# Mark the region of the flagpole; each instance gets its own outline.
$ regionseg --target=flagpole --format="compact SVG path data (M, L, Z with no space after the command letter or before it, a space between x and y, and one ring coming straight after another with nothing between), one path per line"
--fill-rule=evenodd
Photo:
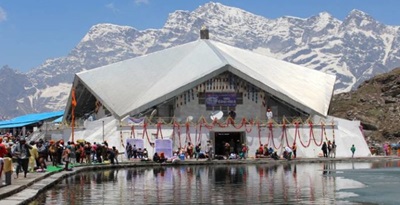
M72 107L71 112L71 132L72 132L71 134L72 142L74 142L74 135L75 119L75 108L77 104L75 92L75 88L73 88L72 91L72 97L71 95L72 99L71 102Z
M74 142L74 131L75 123L75 119L74 112L75 108L73 105L72 109L72 113L71 126L72 138L72 142Z

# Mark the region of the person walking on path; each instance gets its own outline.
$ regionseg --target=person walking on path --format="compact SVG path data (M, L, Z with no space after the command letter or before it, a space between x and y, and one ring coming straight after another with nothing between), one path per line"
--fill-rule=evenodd
M24 177L26 178L28 170L29 159L30 157L30 152L29 150L33 148L30 145L26 144L26 140L25 139L21 139L19 143L16 145L14 150L13 153L17 158L17 162L18 164L16 170L16 178L18 178L19 174L19 173L21 170L22 169L24 173Z
M354 155L356 149L354 145L354 143L351 148L352 156L353 159Z
M29 151L30 151L30 154L28 166L28 171L33 172L35 171L38 164L39 154L38 149L34 141L32 141L28 144L32 147Z
M116 148L117 147L113 146L112 149L114 153L115 157L116 164L119 164L118 158L119 152Z
M332 143L331 153L330 151L330 156L331 158L335 158L336 156L336 145L334 140Z
M65 147L62 153L62 159L65 164L64 170L67 171L73 171L68 167L71 160L71 152L70 147L66 146L68 147Z

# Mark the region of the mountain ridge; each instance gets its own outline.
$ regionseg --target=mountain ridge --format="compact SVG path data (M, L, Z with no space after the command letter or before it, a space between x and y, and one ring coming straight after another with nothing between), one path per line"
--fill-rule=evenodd
M18 87L25 90L18 99L11 98L0 104L0 114L14 116L32 112L62 110L66 102L75 73L91 69L190 42L198 39L201 26L206 25L210 31L210 38L217 41L304 66L309 68L336 75L338 80L335 86L335 93L347 92L355 88L364 81L378 74L387 72L400 64L400 26L388 26L380 23L371 16L359 10L352 10L342 22L326 12L322 12L307 18L290 17L286 16L274 19L270 19L236 8L212 2L200 6L193 11L184 11L180 10L170 13L163 27L159 29L153 29L139 30L131 26L124 26L107 23L93 25L79 43L65 56L46 60L42 65L29 71L25 75L27 85ZM9 93L15 93L14 87L3 91ZM58 89L59 93L52 96L47 95ZM15 106L3 106L10 103Z
M400 116L400 66L387 73L380 74L363 82L356 90L345 93L338 94L333 97L329 114L335 116L350 120L360 120L364 130L365 130L366 139L370 144L374 144L374 142L383 142L388 141L396 144L400 139L400 128L397 121Z

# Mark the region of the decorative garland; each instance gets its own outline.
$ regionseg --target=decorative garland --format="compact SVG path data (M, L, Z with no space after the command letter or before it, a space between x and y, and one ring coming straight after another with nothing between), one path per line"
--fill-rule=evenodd
M286 124L284 122L282 129L282 134L284 134L286 139L287 146L290 147L288 139L287 134Z
M271 121L268 125L269 133L268 134L267 143L268 145L271 139L273 140L273 128L272 123Z
M247 125L245 124L244 123L245 129L245 130L248 134L249 133L251 132L254 125L253 121L252 120L249 122L250 126L250 130L247 129Z
M179 142L179 147L182 148L181 137L181 131L180 124L177 123L177 127L178 131L177 130L178 134Z
M148 135L147 128L148 124L147 126L147 123L144 123L143 128L143 135L142 139L144 139L144 136L145 134L149 144L154 147L154 143L152 142L151 141Z
M161 123L160 121L157 125L157 129L156 136L158 140L159 134L161 137L162 140L163 138L163 136L161 127Z
M175 132L176 122L174 121L172 125L173 125L172 129L171 140L174 141L175 137Z
M327 134L326 135L325 123L324 125L321 121L321 128L323 132L325 139L325 141L328 141Z
M195 139L196 143L201 142L202 132L203 126L210 130L211 130L216 126L223 128L227 127L230 125L237 129L240 129L244 127L245 132L250 133L252 132L254 126L257 126L259 138L259 144L262 145L261 132L261 127L267 124L262 124L262 121L256 119L255 121L251 120L246 120L246 118L242 118L241 122L236 124L233 118L229 117L223 122L218 121L220 120L215 119L209 124L203 116L201 116L197 124L195 124L196 128ZM308 118L304 123L299 119L291 123L295 126L295 131L294 142L296 142L298 137L302 146L305 148L309 147L311 144L311 140L313 140L315 145L320 147L323 143L325 135L325 140L328 140L326 132L326 128L325 124L321 121L321 140L319 144L315 138L313 129L314 125L312 121ZM266 144L269 144L271 140L275 149L279 149L283 147L283 141L285 137L287 147L290 146L287 134L287 124L288 120L284 117L282 123L284 124L279 124L272 120L268 121L268 129L267 140ZM163 139L162 128L162 124L172 124L173 130L171 138L173 139L175 136L175 128L177 128L177 132L179 141L179 146L182 147L181 132L181 124L177 122L174 117L171 123L167 123L160 118L157 124L157 131L156 136L158 140L159 136ZM303 142L300 132L300 124L305 125L303 124L308 123L310 129L309 136L309 140L307 144ZM273 133L274 123L277 127L282 126L282 133L280 139L281 142L279 146L276 146ZM154 143L151 141L147 131L147 127L151 124L151 121L145 119L143 126L143 133L142 140L146 136L148 142L154 146ZM186 142L191 142L192 144L192 139L190 135L190 130L191 122L187 121L185 124L186 128ZM131 127L131 137L136 138L135 133L135 128L133 124ZM334 123L332 121L332 128L333 140L335 140ZM121 133L121 142L122 140L122 131ZM362 132L362 128L360 125L360 129Z
M186 142L191 142L190 129L190 124L188 121L186 124Z
M132 140L132 135L134 140L135 138L135 132L134 125L132 125L131 128L131 135L130 136Z
M299 123L297 122L296 121L295 128L296 128L295 131L295 140L297 136L299 136L299 140L302 146L305 148L309 147L311 143L311 135L309 135L309 137L308 144L306 145L304 144L300 135L299 127Z
M282 145L282 143L279 145L279 147L276 146L274 140L275 139L272 139L272 143L274 148L276 149L280 149ZM282 142L282 140L280 141Z
M201 135L202 131L201 133L202 129L202 124L199 125L199 130L197 142L201 142L201 141L202 133Z
M321 142L319 143L317 143L315 137L314 138L313 125L311 121L309 125L310 125L310 139L311 137L311 133L313 138L313 139L316 146L318 147L322 145L323 141L323 133L321 129Z
M197 141L198 131L197 125L195 125L195 135L194 140L195 138L194 142L195 140L195 145L196 145L200 142Z

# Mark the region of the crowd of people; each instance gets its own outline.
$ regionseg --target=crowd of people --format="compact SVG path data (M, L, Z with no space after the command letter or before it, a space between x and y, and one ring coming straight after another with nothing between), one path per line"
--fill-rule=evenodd
M195 145L191 142L188 142L187 145L184 146L179 148L173 153L180 157L180 159L209 159L209 160L213 159L213 148L210 140L208 140L204 151L204 147L202 147L201 143L199 143Z
M321 148L321 149L323 153L323 157L328 158L328 157L332 158L336 158L336 150L337 146L334 140L332 143L329 139L328 142L323 142L323 144Z
M71 164L83 164L101 163L108 160L112 164L118 163L118 155L119 153L116 147L109 147L106 141L100 144L95 142L93 144L84 141L78 142L70 142L65 143L64 140L48 140L40 139L36 141L31 141L27 142L27 137L15 137L10 134L7 134L0 138L0 158L8 157L12 159L15 169L16 174L14 178L18 178L20 173L23 173L25 178L29 172L45 172L50 165L58 167L62 167L67 171L71 170Z
M140 146L139 149L134 143L133 145L128 142L126 146L126 152L128 160L133 159L140 159L147 160L148 158L148 152L146 148L143 148L143 150Z
M69 141L65 143L63 140L46 140L42 139L27 142L27 138L23 137L15 137L10 134L0 137L0 158L8 157L12 158L15 165L16 174L15 178L18 178L21 172L26 177L27 173L35 171L40 172L46 171L47 167L50 163L54 166L60 167L64 167L64 170L71 170L69 164L86 164L101 163L108 160L112 164L118 164L118 157L119 153L116 147L109 147L107 142L97 143L92 143L84 141L72 142ZM134 144L127 143L125 149L128 160L135 159L139 159L143 161L151 161L163 163L169 160L200 159L246 159L248 154L249 149L246 144L235 143L234 148L227 142L223 142L220 149L223 149L224 155L214 155L214 150L211 141L208 140L206 146L202 146L201 143L195 144L189 142L184 146L179 148L173 152L173 156L168 160L164 153L154 153L152 159L149 159L149 154L146 148L138 147ZM255 153L255 158L264 158L269 157L276 160L283 158L289 160L293 159L297 157L297 146L295 141L292 146L285 146L281 156L278 155L277 151L265 144L261 144ZM328 140L322 144L321 149L324 157L336 158L336 142ZM355 151L355 145L350 148L353 158Z

